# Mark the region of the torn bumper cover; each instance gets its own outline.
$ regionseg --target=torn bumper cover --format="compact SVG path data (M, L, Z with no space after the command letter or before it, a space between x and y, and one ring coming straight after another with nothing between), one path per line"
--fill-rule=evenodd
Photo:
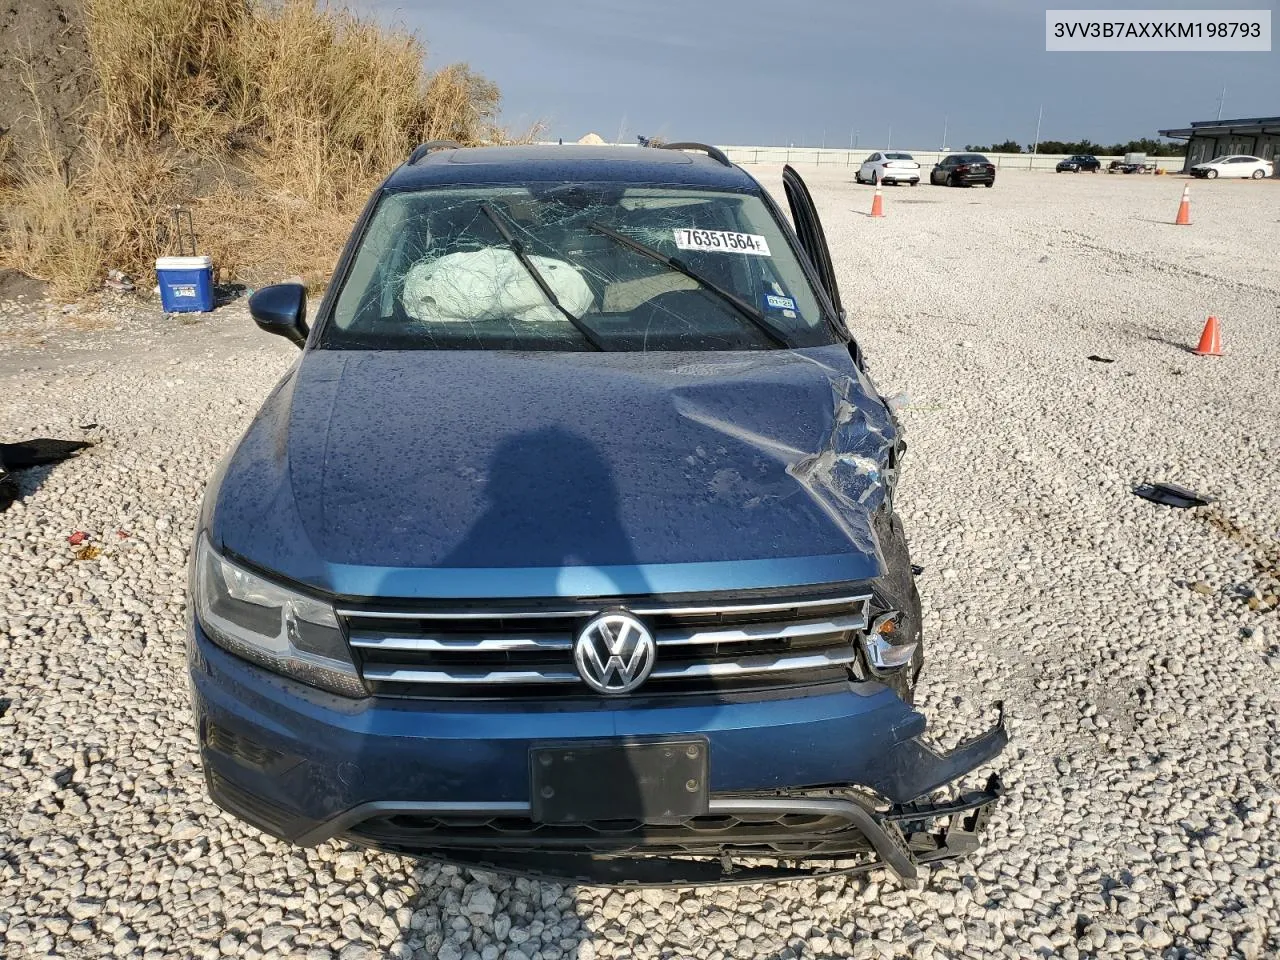
M267 674L213 646L196 626L191 639L193 695L202 756L212 798L222 807L274 836L309 846L335 837L380 849L488 869L583 883L688 885L792 879L886 867L910 881L918 864L970 851L1001 788L997 779L975 793L938 793L996 757L1009 740L1002 720L949 753L938 752L923 741L926 719L880 683L850 683L797 699L724 701L706 705L658 700L621 713L601 710L589 701L552 712L513 703L497 712L465 704L370 700L335 711L339 698ZM549 743L661 742L692 735L707 745L705 805L689 816L554 822L536 819L531 779L532 756ZM636 784L609 781L599 788L614 793L620 817Z
M461 837L432 848L422 848L406 830L409 824L426 820L421 814L370 811L366 821L338 835L351 843L468 867L551 881L604 886L703 886L786 881L865 873L882 868L890 869L906 886L915 883L919 865L966 855L976 849L994 804L1005 794L999 775L991 774L984 786L945 803L919 802L874 814L862 801L833 790L829 796L729 797L712 799L706 823L691 822L674 827L649 824L641 841L636 835L608 837L611 824L584 825L577 837L533 837L536 827L525 828L531 842L521 843L513 825L503 843L463 842ZM785 827L787 819L823 824L825 833L803 837ZM440 822L481 821L474 813L467 816L434 815ZM494 812L491 821L514 825L519 818ZM399 833L387 834L385 824L399 820ZM740 824L741 835L729 836L726 824ZM557 849L556 839L571 841L575 849ZM708 834L707 842L697 843L700 832Z
M334 832L351 843L479 868L562 882L615 886L683 886L772 882L864 873L880 868L889 869L906 885L915 883L918 865L963 856L975 850L995 804L1005 794L1001 778L992 772L980 789L964 791L947 800L920 799L879 809L856 786L773 794L711 796L705 816L670 823L613 821L577 824L542 824L530 819L528 806L452 812L422 806L371 803L351 811L302 842L321 841ZM920 784L947 784L998 755L1009 740L1002 716L990 730L941 755L916 738L902 743L894 758L909 766L903 772Z

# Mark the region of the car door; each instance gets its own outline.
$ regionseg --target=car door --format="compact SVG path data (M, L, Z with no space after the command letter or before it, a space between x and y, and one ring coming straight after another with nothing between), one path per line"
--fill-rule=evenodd
M869 181L874 173L877 173L878 164L881 158L881 154L877 152L869 156L863 163L860 171L860 175L863 180Z
M800 175L788 164L783 171L783 183L796 233L802 248L814 270L821 285L842 324L844 315L832 262L822 226L810 193Z

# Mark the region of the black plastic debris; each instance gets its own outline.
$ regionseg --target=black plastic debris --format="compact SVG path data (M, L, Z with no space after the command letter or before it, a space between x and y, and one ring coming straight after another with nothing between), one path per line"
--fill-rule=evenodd
M919 575L923 573L925 568L922 566L915 564L911 564L911 570L914 575Z
M19 491L11 472L36 466L57 463L76 455L80 450L92 446L92 442L40 438L11 444L0 444L0 513L17 499Z
M1188 488L1175 483L1161 482L1146 482L1135 487L1133 491L1137 496L1158 504L1182 509L1207 505L1212 502L1212 498L1208 498Z
M18 470L40 465L58 463L70 458L81 450L93 445L91 441L39 438L18 443L0 444L0 458L9 470Z
M1114 363L1113 359L1094 354L1087 357L1088 360L1101 363Z

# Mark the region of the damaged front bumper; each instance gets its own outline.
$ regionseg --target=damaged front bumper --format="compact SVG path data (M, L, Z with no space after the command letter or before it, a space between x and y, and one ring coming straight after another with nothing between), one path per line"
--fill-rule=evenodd
M357 844L480 869L551 881L603 886L713 886L786 881L861 874L886 867L907 887L915 886L920 865L963 856L976 849L994 806L1004 794L1003 782L993 772L981 789L966 791L953 800L894 806L886 813L875 813L861 800L833 791L829 797L724 798L711 800L710 816L778 814L844 820L847 834L861 838L863 848L817 837L809 844L820 848L819 852L803 851L795 836L786 838L795 848L789 853L743 850L728 843L722 852L673 852L655 844L640 852L609 853L539 849L445 846L426 851L383 840L376 843L360 832L344 832L343 838ZM831 846L849 847L833 853ZM758 844L758 834L747 839Z
M391 698L350 701L278 676L220 650L195 626L191 640L191 678L202 759L211 796L221 807L272 835L306 846L337 838L372 847L482 868L583 883L696 885L791 879L888 867L909 882L919 864L970 851L1001 788L994 778L981 791L955 796L953 785L996 757L1009 740L1003 720L949 752L937 752L924 741L925 717L880 683L840 683L786 698L655 698L618 710L590 699L557 703L555 710L519 703L455 703ZM706 809L680 822L608 821L551 824L535 820L531 786L531 755L548 743L658 741L685 736L707 743Z
M919 865L962 856L975 850L995 804L1005 794L1002 780L992 772L983 786L940 801L922 797L907 803L877 805L858 787L709 797L706 815L674 823L545 824L531 820L526 804L486 810L442 810L433 804L366 804L318 830L306 841L317 841L336 834L355 844L478 868L562 882L611 886L685 886L772 882L854 874L887 867L907 886L915 884ZM901 754L917 783L945 785L995 757L1009 741L1001 704L995 704L1001 716L992 728L949 753L939 754L918 740L910 740Z

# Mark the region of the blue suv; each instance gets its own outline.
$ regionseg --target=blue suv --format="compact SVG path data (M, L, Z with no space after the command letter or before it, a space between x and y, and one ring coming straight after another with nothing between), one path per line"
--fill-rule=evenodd
M1008 740L1002 720L948 754L929 747L912 696L923 657L920 603L893 492L906 443L847 330L825 237L808 190L789 166L782 175L794 230L762 186L713 147L470 147L436 141L421 147L378 188L356 226L312 324L303 287L288 284L259 289L249 307L258 326L293 340L302 352L206 488L190 570L190 680L207 788L218 805L270 834L305 846L332 839L472 866L582 882L692 884L780 879L888 868L910 881L919 863L970 851L1002 787L996 775L965 793L955 781L996 756Z

